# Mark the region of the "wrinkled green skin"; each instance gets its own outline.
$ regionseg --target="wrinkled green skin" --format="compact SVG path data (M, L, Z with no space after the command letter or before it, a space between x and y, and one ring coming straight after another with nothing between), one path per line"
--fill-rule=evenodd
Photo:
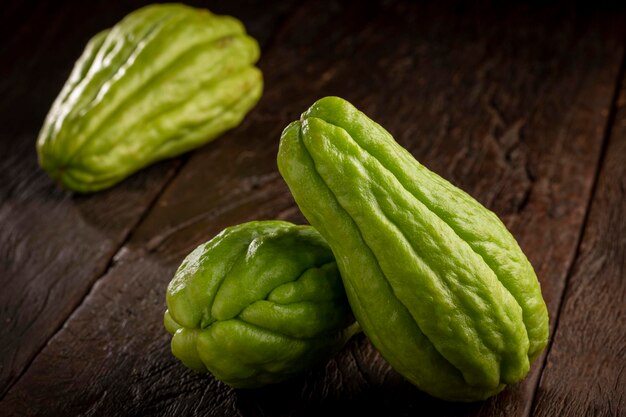
M91 39L50 111L39 135L37 147L40 166L63 186L78 192L92 192L110 187L136 171L156 161L178 155L207 143L225 131L238 125L249 110L256 104L262 93L262 73L254 65L260 54L257 42L246 34L242 23L233 17L212 15L209 11L176 4L149 5L130 14L112 28L99 33Z
M418 387L436 397L453 401L472 401L484 399L501 391L505 386L519 381L528 373L530 364L544 350L548 337L548 314L534 270L514 239L497 216L464 192L417 162L389 133L346 101L336 97L326 97L319 101L283 131L278 157L278 166L303 214L328 242L336 257L352 309L364 332L390 364Z
M341 348L358 329L351 312L332 252L320 235L311 226L298 226L282 221L255 221L226 229L212 240L194 250L182 263L168 287L166 297L168 309L164 318L165 327L173 336L171 344L172 353L188 367L198 371L209 371L219 379L236 388L251 388L281 381L327 359Z

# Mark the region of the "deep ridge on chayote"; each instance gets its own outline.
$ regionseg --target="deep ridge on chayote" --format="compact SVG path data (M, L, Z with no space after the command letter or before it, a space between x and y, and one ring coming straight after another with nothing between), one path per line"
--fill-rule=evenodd
M311 226L298 226L282 221L254 221L226 229L210 241L200 246L187 256L169 285L166 296L167 308L163 322L172 336L172 353L188 367L200 371L209 371L219 379L234 387L245 388L257 387L281 381L327 359L342 347L348 338L358 329L348 303L332 252L321 236Z
M534 270L515 240L497 216L467 194L423 166L384 129L342 98L327 97L318 101L282 133L277 164L303 214L328 242L336 257L352 309L364 332L393 367L421 389L437 397L449 400L468 401L484 399L501 391L505 385L520 381L528 373L530 364L544 349L548 336L548 314Z

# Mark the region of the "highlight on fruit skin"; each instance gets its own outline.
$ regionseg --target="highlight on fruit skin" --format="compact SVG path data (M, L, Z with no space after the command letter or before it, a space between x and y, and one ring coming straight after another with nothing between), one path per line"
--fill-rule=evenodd
M171 352L188 367L201 372L211 372L215 377L236 388L252 388L282 381L328 359L341 348L350 337L359 330L350 309L332 251L320 235L311 226L299 226L283 221L253 221L226 229L208 242L198 247L185 258L168 287L166 295L167 307L164 317L164 325L172 336Z
M208 11L179 4L153 4L134 11L114 26L95 35L89 42L48 114L37 140L37 149L40 166L55 180L68 189L85 193L108 188L149 164L178 155L205 144L240 123L262 94L263 84L261 71L254 66L261 53L256 41L246 34L243 24L233 17L215 15Z
M344 99L327 97L316 102L296 121L287 126L282 135L278 155L278 167L303 214L329 244L335 255L352 310L364 332L387 361L400 373L422 390L436 397L454 401L475 401L487 398L525 377L531 364L546 346L548 338L548 314L534 270L514 238L497 216L463 191L423 166L384 129Z

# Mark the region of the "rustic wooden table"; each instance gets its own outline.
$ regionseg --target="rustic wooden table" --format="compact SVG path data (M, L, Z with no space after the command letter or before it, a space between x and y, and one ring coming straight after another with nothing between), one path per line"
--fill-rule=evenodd
M58 188L37 166L34 143L42 120L89 37L138 7L141 2L21 2L3 2L0 25L0 414L11 416L283 415L626 416L626 83L624 76L626 21L623 10L556 6L428 4L395 1L325 2L311 1L257 2L241 0L206 2L209 9L239 17L264 48L260 64L266 79L265 95L241 126L193 153L149 167L108 191L82 197ZM165 287L184 255L225 227L252 219L283 219L304 222L275 166L280 130L318 97L331 94L345 97L383 125L423 163L466 190L503 218L536 268L551 317L551 343L525 380L484 403L452 404L431 399L406 382L385 363L362 334L328 363L284 384L253 391L234 391L211 377L186 370L169 352L169 338L162 326Z

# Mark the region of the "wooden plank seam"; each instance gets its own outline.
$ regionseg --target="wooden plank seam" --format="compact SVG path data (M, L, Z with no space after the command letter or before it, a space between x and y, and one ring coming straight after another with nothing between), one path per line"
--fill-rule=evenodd
M564 286L559 298L556 311L557 311L552 332L550 336L548 345L544 352L541 366L535 386L533 388L530 406L524 416L527 417L534 413L537 403L537 392L538 388L541 384L543 373L546 368L555 337L558 331L562 308L568 289L569 283L581 252L581 245L583 242L584 232L588 224L591 205L596 196L598 183L603 163L606 159L608 146L618 109L618 102L620 95L622 82L626 82L626 40L625 38L620 67L617 75L609 112L603 135L603 139L590 192L589 197L585 209L583 220L580 225L576 247L576 251L572 261L568 267Z

